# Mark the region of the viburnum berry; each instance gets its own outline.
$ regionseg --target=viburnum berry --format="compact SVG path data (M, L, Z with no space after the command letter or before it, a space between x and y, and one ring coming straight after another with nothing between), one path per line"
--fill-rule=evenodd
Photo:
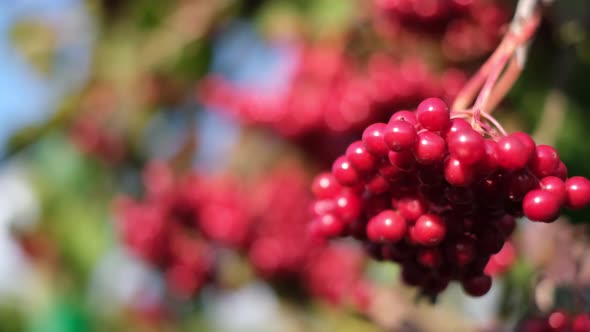
M372 241L379 242L394 243L403 238L406 232L406 221L396 212L392 210L385 210L370 219L367 225L367 235Z
M566 198L567 206L573 209L580 209L590 204L590 181L586 178L579 176L574 177L570 178L565 182L566 190Z
M371 125L365 129L362 136L362 140L367 150L372 154L376 156L385 156L389 150L386 145L383 138L385 130L386 124L382 123L376 123Z
M397 152L413 148L417 138L417 134L414 125L408 122L400 120L394 120L396 121L391 121L385 126L383 137L384 141L388 148L392 150Z
M477 297L485 295L491 288L492 280L489 276L485 275L477 275L475 276L470 276L465 278L461 280L461 284L465 292L470 295Z
M527 193L523 201L523 210L526 217L533 221L548 222L552 222L558 217L560 208L561 206L559 197L548 191L540 189L536 189Z
M512 134L499 139L497 147L497 152L498 164L502 167L508 170L518 170L524 168L531 158L533 152L528 149L522 139Z
M368 253L376 259L393 261L402 264L402 279L407 283L419 287L424 295L434 298L453 280L461 282L467 294L478 296L485 294L491 286L491 279L486 273L494 275L511 265L500 261L506 252L511 253L508 241L516 226L516 218L527 216L531 221L552 222L558 217L562 208L583 208L590 204L590 181L582 177L567 178L567 169L553 148L542 145L536 146L529 134L521 133L502 135L479 126L472 128L470 122L460 118L452 118L445 104L437 99L423 101L417 112L403 111L395 113L387 124L379 123L367 126L363 134L363 140L354 142L348 148L345 155L335 160L331 177L321 173L311 186L318 200L312 205L315 221L325 214L327 222L337 217L346 227L326 227L328 236L352 236L361 242Z
M436 98L428 98L421 102L418 107L416 111L416 117L420 125L424 128L430 131L434 132L443 130L448 124L450 115L448 108L444 101L440 99Z
M415 149L414 154L418 163L426 165L434 163L438 161L442 161L444 157L446 148L444 141L440 136L435 133L428 131L423 131L418 134L417 140L415 144Z

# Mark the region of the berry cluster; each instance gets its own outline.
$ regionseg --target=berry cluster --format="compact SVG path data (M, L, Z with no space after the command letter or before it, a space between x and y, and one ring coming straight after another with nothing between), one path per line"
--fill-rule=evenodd
M189 296L195 294L208 279L213 271L215 260L214 242L233 247L241 247L246 244L250 223L245 207L234 189L235 185L227 180L199 179L195 173L183 178L175 178L167 166L159 162L153 162L144 172L144 184L146 188L146 196L140 201L125 197L118 201L117 210L120 223L120 232L125 243L132 251L164 272L171 289L179 296Z
M415 104L427 96L437 96L452 100L466 81L466 76L460 70L450 69L442 74L438 74L430 70L426 64L420 60L411 60L395 63L383 55L374 55L369 59L366 71L356 70L354 60L343 55L342 51L332 48L308 47L303 50L286 91L270 96L264 92L235 86L219 78L211 77L201 85L200 97L206 104L219 107L235 115L246 123L269 127L287 138L300 139L314 134L314 144L327 133L340 134L348 132L355 133L371 122L383 120L388 109L404 107Z
M438 98L429 98L421 102L415 112L400 111L392 115L388 123L374 123L366 128L360 141L353 142L343 155L333 163L332 172L318 175L311 186L317 199L313 206L316 216L311 226L312 234L325 237L352 235L365 243L368 250L374 257L398 262L402 265L402 277L407 284L421 287L424 294L433 297L445 289L451 280L460 281L465 291L472 296L483 296L491 287L491 278L483 272L490 256L499 252L515 227L515 218L525 215L532 221L553 222L559 215L561 207L582 208L590 203L590 181L582 177L567 178L567 170L553 147L536 144L527 134L517 133L499 137L488 137L487 131L474 129L470 123L460 117L452 117L445 103Z
M590 313L582 313L575 315L571 315L563 310L556 310L542 317L535 317L526 319L516 326L515 331L526 332L590 332Z
M420 40L420 44L439 43L441 53L448 59L454 61L472 60L492 51L496 47L502 36L502 26L508 22L509 16L507 11L497 3L492 1L470 0L434 0L430 1L418 0L374 0L376 29L383 34L398 41L412 43L416 40Z
M133 252L164 272L171 290L179 296L185 297L195 295L206 282L214 282L214 272L220 262L218 255L221 247L243 254L262 278L271 281L289 280L294 282L312 295L338 305L346 300L361 301L354 304L361 306L366 300L354 298L356 290L366 287L361 277L365 257L359 247L346 244L332 245L307 238L309 215L308 207L313 198L308 187L309 178L298 166L280 166L268 174L247 184L237 182L227 177L205 177L195 172L176 177L167 165L160 162L152 162L144 171L145 196L139 201L125 197L118 201L117 209L123 241Z

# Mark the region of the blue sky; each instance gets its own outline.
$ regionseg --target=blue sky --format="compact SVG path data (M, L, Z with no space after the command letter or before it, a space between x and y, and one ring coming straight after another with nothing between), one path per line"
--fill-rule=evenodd
M68 25L59 20L62 13L79 13L83 18L85 14L79 0L1 0L0 5L0 156L5 148L6 140L21 127L42 121L55 109L56 102L62 97L67 88L83 80L86 75L90 56L91 35L90 22L86 19L88 26L81 30L79 40L75 41L70 36L64 37L67 33ZM11 28L15 22L24 18L37 19L54 25L58 31L60 45L59 50L56 54L56 60L61 62L74 63L77 67L72 71L57 67L56 73L50 77L44 77L35 72L10 44L10 34Z

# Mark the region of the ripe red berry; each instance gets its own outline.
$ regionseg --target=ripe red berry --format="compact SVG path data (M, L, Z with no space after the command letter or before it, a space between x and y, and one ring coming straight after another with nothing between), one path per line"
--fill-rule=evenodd
M582 209L590 204L590 180L584 177L578 176L570 178L565 182L567 198L566 201L568 207L572 209Z
M461 267L465 266L472 262L475 257L476 253L475 246L473 239L466 236L464 236L451 243L446 246L446 253L449 260L451 262L455 265Z
M477 163L482 159L485 153L485 148L484 139L481 134L470 128L468 129L462 129L448 135L446 139L448 148L450 154L460 160L464 163L470 165Z
M427 246L435 246L442 242L445 237L446 233L446 225L443 219L437 215L431 214L426 214L418 218L415 223L411 229L410 234L412 240L419 244Z
M370 219L367 225L367 235L370 240L382 243L393 243L397 242L403 238L406 232L406 222L398 213L392 210L385 210Z
M410 123L405 121L397 120L395 121L390 121L387 125L384 130L384 141L388 148L394 151L402 151L407 150L413 148L417 138L416 128Z
M482 296L486 294L491 288L492 280L489 276L485 275L477 275L475 276L470 276L462 279L461 284L465 292L470 295L476 297Z
M547 321L550 328L552 332L564 332L571 331L570 319L567 313L563 311L558 310L553 312L548 316Z
M584 313L576 316L573 322L573 332L586 332L590 331L590 314L588 313Z
M472 165L468 165L464 163L460 160L453 156L449 156L445 161L444 168L444 174L446 181L455 186L466 186L472 183L475 174L474 169Z
M358 173L352 166L349 160L344 156L340 156L333 164L332 169L332 173L334 177L341 185L346 186L353 186L359 183L360 177Z
M480 160L477 164L477 168L479 173L483 175L489 175L493 173L498 169L497 144L496 142L490 139L484 139L484 154Z
M340 192L342 188L340 184L336 180L332 174L328 172L320 174L316 176L312 184L312 191L317 198L322 199L331 198Z
M529 163L529 168L538 178L542 178L553 174L559 165L560 161L558 153L555 148L547 145L538 145L532 158Z
M468 130L473 130L472 126L465 120L461 118L453 118L449 120L449 125L441 132L441 136L446 139L453 134L461 131Z
M440 251L439 247L429 247L427 248L420 248L417 253L417 260L422 266L427 267L432 269L437 268L441 266L443 262L443 256Z
M395 205L398 209L398 213L407 221L412 223L428 211L428 203L424 200L418 197L410 197L404 197L398 200Z
M540 184L541 189L548 191L555 195L560 203L562 206L566 201L567 196L566 195L566 187L564 182L559 178L555 176L548 176L541 179Z
M386 124L382 123L374 123L365 129L362 135L362 140L367 150L372 154L376 156L385 156L389 150L385 144L383 137L384 132Z
M533 221L544 222L552 222L556 220L559 215L559 211L561 207L558 197L550 192L540 189L536 189L527 193L523 200L522 206L524 214L527 218Z
M346 223L350 223L359 217L361 213L362 204L359 197L350 191L346 190L340 193L334 197L335 206L334 211L335 214Z
M409 172L414 170L416 166L416 160L413 154L409 151L400 151L402 152L389 151L388 156L389 162L400 170L405 172Z
M340 235L343 233L345 226L344 222L340 219L331 214L326 214L316 217L311 223L313 232L325 238L335 237Z
M409 123L413 126L415 127L418 123L415 112L404 110L400 110L402 111L398 111L392 115L389 121L389 123L393 122L394 121L404 121Z
M450 114L447 105L441 99L435 98L428 98L421 102L418 107L416 111L416 117L421 126L426 129L430 131L440 131L444 129L448 124L450 120L449 117Z
M529 134L522 132L516 132L511 134L511 136L518 138L520 140L524 147L527 155L531 157L533 156L536 148L536 145L534 141Z
M512 135L504 136L498 141L497 150L498 164L502 167L508 170L518 170L525 167L530 159L531 155L528 150L527 147L519 138Z
M376 157L368 152L363 142L361 141L357 141L348 146L346 152L346 156L350 163L358 172L363 173L369 173L375 170L377 163Z
M415 145L415 149L414 154L418 163L426 165L436 163L434 162L442 161L446 152L444 140L438 135L432 132L427 131L423 131L418 134L418 138Z
M564 181L567 179L568 175L568 171L566 166L561 160L558 166L552 175L553 175L563 180Z

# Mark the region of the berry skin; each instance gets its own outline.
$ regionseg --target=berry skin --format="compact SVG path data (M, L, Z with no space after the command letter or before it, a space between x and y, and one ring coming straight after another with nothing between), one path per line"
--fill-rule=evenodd
M413 222L428 211L428 206L426 202L422 199L417 197L404 197L396 202L396 206L400 215L408 222Z
M551 332L562 332L571 331L570 320L567 313L562 311L554 311L548 316L547 321L551 329Z
M346 186L353 186L359 183L360 177L357 171L353 167L349 160L345 156L341 156L335 161L332 168L332 172L335 178L341 185Z
M453 156L451 156L445 160L444 169L444 174L445 178L451 185L458 186L467 186L473 181L474 177L474 170L473 166L464 164L462 161Z
M442 218L436 215L432 214L427 214L420 216L416 221L414 225L411 229L410 234L412 240L419 244L427 246L435 246L442 242L445 237L446 233L446 225Z
M327 238L339 236L343 233L345 226L342 220L338 218L331 214L326 214L315 218L312 222L312 232L318 234L322 237Z
M362 135L362 140L367 150L370 153L376 156L385 156L389 150L385 144L383 137L384 132L386 124L382 123L374 123L365 129Z
M377 164L377 160L374 155L370 154L366 149L362 141L356 141L349 146L346 151L346 156L350 163L358 172L363 173L370 173L375 169Z
M531 136L526 133L522 132L516 132L511 134L511 136L518 138L524 146L525 148L526 154L532 158L534 154L536 147L536 145L534 141L531 137Z
M539 222L552 222L556 220L559 215L559 211L561 207L559 200L559 197L551 193L551 192L540 189L529 191L525 196L522 204L523 212L528 219Z
M441 133L443 138L448 139L448 137L454 134L455 133L467 130L473 130L472 126L465 120L461 118L453 118L452 120L451 118L448 127Z
M498 169L497 144L496 142L490 139L484 139L484 154L480 160L477 164L477 168L479 173L483 175L489 175L494 173Z
M590 314L586 313L584 314L580 314L576 316L573 322L573 332L586 332L590 331Z
M369 239L375 242L386 243L393 243L397 242L403 238L406 232L406 222L398 213L392 210L385 210L369 220L367 227L367 235Z
M334 199L335 205L334 209L334 213L341 219L346 223L350 223L356 219L360 216L362 204L358 196L349 191L344 191L335 196Z
M432 247L430 248L421 248L417 253L417 258L416 256L418 262L425 267L433 269L441 266L443 262L443 256L440 251L439 247Z
M410 111L405 110L401 110L393 114L390 119L389 122L390 123L394 121L402 121L410 123L411 125L415 127L418 123L415 113Z
M575 210L584 208L590 204L590 180L584 177L578 176L570 178L565 182L566 190L566 203L568 207Z
M416 166L416 161L413 154L408 151L404 151L400 152L390 151L388 154L388 158L391 164L396 167L400 170L405 172L409 172L414 170Z
M418 163L425 165L432 164L439 161L442 161L445 154L445 143L443 139L438 135L432 132L427 131L423 131L418 134L418 138L415 145L415 150L414 154Z
M448 135L447 138L447 145L450 154L468 165L474 164L481 160L485 153L484 138L476 131L470 128L468 129L462 129Z
M342 188L340 184L336 180L332 174L328 172L320 174L316 176L312 184L312 191L317 198L322 199L332 198L340 192Z
M554 172L553 175L559 178L565 182L568 177L568 171L566 166L561 160L558 166Z
M467 265L472 262L475 257L476 253L474 241L470 237L465 236L452 243L446 247L446 253L448 258L454 265L462 267Z
M538 145L532 158L529 163L529 168L538 178L542 178L553 174L559 165L560 161L558 153L555 148L547 145Z
M411 123L405 121L398 120L394 121L390 121L388 125L385 127L384 134L384 141L388 148L392 150L397 152L407 150L413 148L417 138L417 134L415 128Z
M540 184L541 189L548 191L555 195L560 203L562 206L566 201L567 196L566 195L566 187L564 182L559 178L555 176L548 176L541 179Z
M416 111L416 117L420 125L424 128L430 131L434 131L434 132L443 130L448 124L450 120L449 118L450 114L447 105L441 99L435 98L428 98L421 102L418 107Z
M521 169L525 167L530 159L532 151L530 155L526 145L517 137L513 135L509 135L501 138L498 142L497 149L498 164L505 169L513 171Z
M477 276L473 276L462 279L461 282L462 287L466 293L470 295L475 297L479 297L485 295L491 288L492 280L489 276L485 275L481 275Z

